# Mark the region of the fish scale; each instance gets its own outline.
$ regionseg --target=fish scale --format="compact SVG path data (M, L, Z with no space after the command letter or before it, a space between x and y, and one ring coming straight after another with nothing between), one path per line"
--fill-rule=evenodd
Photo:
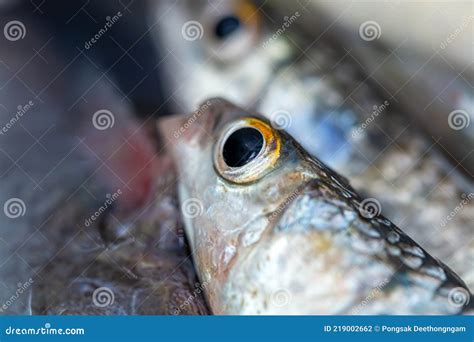
M381 64L371 57L363 58L347 47L359 44L360 37L347 34L342 41L326 33L326 29L337 30L340 26L314 10L320 5L283 1L257 3L250 18L241 18L241 25L235 35L223 40L213 36L213 24L223 16L238 15L237 9L250 1L237 0L222 2L209 2L181 1L170 8L168 1L159 2L151 15L153 20L160 18L157 33L161 43L180 59L169 58L164 62L177 103L176 112L181 113L193 110L208 97L222 96L249 110L256 110L269 119L281 113L288 118L287 131L306 149L345 177L349 177L354 188L365 198L373 198L379 201L386 217L402 227L436 257L444 260L465 279L470 288L474 288L474 272L470 262L474 256L474 240L468 241L464 238L471 235L474 216L474 201L470 200L461 210L457 210L464 197L474 193L472 182L458 177L462 167L445 163L437 151L449 147L446 139L433 143L415 123L424 111L417 107L417 101L411 101L410 106L399 106L406 103L405 98L391 97L383 92L367 71L375 69ZM191 20L200 22L203 27L200 38L190 42L183 38L181 28ZM441 93L449 79L436 74L439 70L428 69L424 74L433 76L430 84L440 88L435 94ZM226 51L233 48L240 57L222 60L218 44L225 45ZM383 67L373 76L381 76L389 84L393 75ZM281 33L282 25L298 11L300 15ZM251 35L252 43L244 46L238 43ZM248 20L253 23L258 21L258 30L254 31L255 25L245 25ZM424 127L429 129L438 126L433 122ZM456 216L445 220L456 209ZM438 117L439 125L448 122ZM452 89L442 95L453 94ZM423 92L430 87L419 87ZM257 7L263 3L263 12ZM419 91L409 91L415 95Z
M185 225L199 278L210 285L205 292L212 311L218 314L445 314L462 313L472 305L471 294L463 281L447 266L433 257L382 214L367 212L360 197L347 181L315 157L310 155L286 132L272 128L269 122L257 113L244 110L220 98L206 101L207 106L193 125L188 126L186 134L178 138L169 136L188 119L179 115L161 122L161 130L165 137L172 140L168 146L179 174L180 198L183 206L191 198L202 205L204 211L195 217L188 217ZM272 131L261 134L281 143L281 147L273 151L262 148L261 152L245 165L233 168L236 178L224 176L225 169L218 163L220 146L234 126ZM223 263L216 252L231 247L235 249L231 263ZM264 170L260 164L268 158L267 153L277 153L276 162ZM237 197L246 199L237 213L229 211L230 205ZM453 297L456 291L466 296L464 305L453 305ZM282 305L276 299L284 293L288 301ZM242 237L258 232L248 244ZM366 304L362 305L375 289L378 294ZM219 204L211 213L206 209ZM198 163L199 169L189 167ZM214 127L203 131L201 127Z

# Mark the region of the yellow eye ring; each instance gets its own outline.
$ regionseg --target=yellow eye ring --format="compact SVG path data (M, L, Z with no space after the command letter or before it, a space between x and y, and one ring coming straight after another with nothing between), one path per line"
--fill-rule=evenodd
M223 132L217 142L214 149L214 165L217 172L225 179L234 183L243 184L253 182L261 178L273 169L279 159L281 150L281 140L280 136L276 130L266 123L256 118L248 117L235 121L224 127ZM242 163L229 165L225 158L226 148L235 133L241 132L249 128L259 132L261 141L258 153L249 154L246 161ZM231 152L238 153L246 153L245 148L249 147L247 141L238 141L240 149Z

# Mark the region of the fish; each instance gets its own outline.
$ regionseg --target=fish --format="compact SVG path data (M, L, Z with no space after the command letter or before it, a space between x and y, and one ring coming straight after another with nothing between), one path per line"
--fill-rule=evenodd
M470 123L474 118L473 109L474 97L472 93L473 69L468 57L470 55L468 34L462 34L472 17L466 16L466 4L459 3L449 8L452 11L448 17L436 18L438 10L446 10L431 6L425 7L414 4L387 1L392 11L386 11L386 4L379 7L361 3L355 5L349 1L340 1L334 5L309 0L305 5L309 11L319 18L315 23L314 17L306 16L294 23L294 28L289 33L295 41L301 41L301 36L307 37L325 35L334 48L348 54L355 60L361 71L387 99L395 102L427 138L437 142L439 153L446 159L450 159L453 165L459 164L458 171L465 177L470 178L474 173L474 156L470 153L474 147L474 128ZM270 16L281 16L292 12L296 6L288 2L276 0L268 4ZM392 17L417 17L419 20L407 20L411 24L401 26L393 23ZM454 40L451 29L453 25L458 25ZM431 21L440 23L436 27L426 24Z
M120 215L120 209L109 210L99 228L101 234L92 241L96 227L92 226L82 229L85 231L69 243L66 248L59 250L52 261L42 266L32 285L31 314L51 315L209 315L210 311L205 301L203 294L206 284L199 283L183 234L183 225L173 186L175 182L172 171L168 169L167 176L158 178L153 186L156 197L138 214L124 220L120 219L121 225L112 224ZM75 222L62 222L63 229L74 231Z
M190 115L163 119L159 125L178 172L178 187L185 228L200 281L207 284L205 294L213 314L249 315L262 314L458 314L472 309L472 295L463 280L447 266L430 254L378 211L374 203L365 201L352 187L348 181L307 151L281 127L276 127L263 115L241 108L222 98L214 98L206 101Z
M157 314L211 314L204 295L208 284L198 280L182 230L184 224L180 216L173 169L165 167L167 156L157 152L163 148L154 133L151 116L173 111L166 104L173 102L175 112L189 111L208 96L221 95L272 118L291 119L287 129L306 149L354 181L354 186L380 201L384 214L401 223L436 256L442 258L470 284L474 284L474 274L471 264L474 248L465 238L472 231L473 207L470 192L453 181L451 169L442 169L425 149L430 148L416 130L406 126L392 105L380 111L385 99L362 81L353 63L322 41L301 58L294 36L286 37L286 33L304 34L295 23L309 12L296 9L286 17L265 16L266 9L251 1L202 1L158 2L151 4L88 4L82 11L53 2L35 7L35 11L49 14L40 18L16 1L8 1L1 16L5 25L5 37L0 42L0 103L0 205L12 218L0 212L0 314L74 314L126 315ZM103 35L99 44L85 45L110 18L114 20L119 10L123 16L114 26L113 36ZM118 198L93 222L86 220L118 194ZM155 70L170 72L169 81L157 83ZM94 113L101 114L107 127L92 127ZM275 40L273 36L283 26L286 32ZM185 27L198 29L197 40ZM149 40L154 37L157 51L151 51ZM88 12L98 21L92 26ZM358 129L367 123L371 124L359 134ZM234 252L231 248L226 251L226 258ZM106 52L117 51L117 57Z
M474 241L466 241L465 236L471 235L474 216L474 185L471 177L464 176L468 159L459 164L446 161L442 154L457 155L450 146L458 140L447 140L448 136L462 137L472 126L460 131L448 130L441 135L430 130L447 124L447 120L434 122L431 115L419 113L416 101L411 100L410 106L405 106L406 98L401 96L388 96L377 82L387 89L396 79L382 67L370 78L366 71L378 68L374 58L363 58L344 41L353 40L353 35L340 39L345 33L335 36L329 33L339 29L339 22L329 22L315 33L314 18L323 23L326 18L317 11L318 6L305 2L258 2L237 0L232 1L159 1L150 8L148 20L153 33L167 54L162 61L177 114L191 112L209 97L223 97L250 111L256 111L287 131L310 153L351 181L353 186L363 197L373 199L388 218L428 248L434 256L443 260L464 277L470 288L474 288L474 274L471 261L474 257ZM457 82L450 83L451 78L423 69L419 74L430 75L428 83L434 84L435 95L442 92L442 102L449 103L444 97L458 98ZM392 53L381 48L368 48L371 42L361 41L364 53L379 51L382 56ZM459 108L472 108L472 97L463 96ZM217 27L230 25L225 34L216 35ZM416 125L420 117L430 120L430 124ZM457 152L470 151L468 144ZM406 62L403 66L412 68L414 64ZM438 111L440 116L450 111Z

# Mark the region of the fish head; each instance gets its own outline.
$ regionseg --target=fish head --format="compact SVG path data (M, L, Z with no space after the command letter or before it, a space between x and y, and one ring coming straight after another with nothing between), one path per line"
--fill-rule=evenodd
M283 39L268 43L274 32L268 26L268 20L254 2L249 0L207 1L184 0L179 2L173 1L161 1L154 3L153 21L158 23L154 29L160 45L169 52L163 60L163 71L173 91L173 97L178 99L180 108L190 111L203 101L212 96L222 96L238 103L250 103L257 100L268 84L277 67L293 53L287 41Z
M345 78L354 79L354 71L338 64L338 69L333 63L342 59L333 50L314 41L306 42L298 26L308 14L295 3L294 10L271 19L269 4L256 1L242 0L216 1L198 1L184 0L170 4L166 1L156 2L156 33L159 43L168 53L160 65L179 110L190 111L210 97L223 97L235 103L252 107L286 130L309 152L315 154L327 164L350 175L365 165L367 159L357 160L357 150L352 148L351 130L356 128L357 112L345 104L346 95L341 91L343 85L335 73L342 73ZM305 53L301 56L302 46L312 46ZM296 37L289 37L290 32L296 33Z
M405 313L422 311L426 313L452 313L460 309L451 305L440 289L465 288L461 280L444 265L432 257L391 222L381 215L376 202L362 201L346 180L306 151L288 134L258 114L238 107L220 98L207 101L189 116L178 116L164 120L160 125L178 172L178 186L182 214L195 265L211 309L217 314L268 314ZM374 295L375 288L378 296L368 304L359 305L364 299Z
M219 291L229 275L229 271L237 260L250 252L266 234L273 229L289 204L301 195L302 191L311 180L325 177L322 164L310 157L295 141L292 137L283 131L272 127L271 123L257 113L248 112L222 99L216 98L203 103L200 108L189 116L164 119L161 125L161 129L167 137L167 144L170 148L179 174L179 187L182 213L185 220L186 232L201 281L208 285L207 290L211 301L221 297L214 291ZM221 303L215 303L214 307L220 307Z

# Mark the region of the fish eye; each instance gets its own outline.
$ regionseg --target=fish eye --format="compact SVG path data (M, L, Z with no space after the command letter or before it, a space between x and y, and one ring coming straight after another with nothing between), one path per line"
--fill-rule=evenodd
M242 184L258 180L272 170L279 158L280 152L281 142L279 134L270 126L261 120L254 118L244 118L231 123L224 128L216 144L214 151L214 165L217 172L225 179L234 183Z
M229 15L222 17L216 24L215 30L215 34L219 39L223 39L226 38L238 30L241 24L240 19L234 15Z
M257 129L249 127L243 127L233 132L227 139L224 144L222 153L224 162L230 167L239 167L243 166L255 158L259 154L263 147L263 137L260 131Z
M261 17L259 11L251 1L247 0L233 0L235 1L223 2L217 11L211 5L203 15L203 21L206 26L206 43L205 47L212 56L224 62L233 61L248 53L256 44L259 38Z

